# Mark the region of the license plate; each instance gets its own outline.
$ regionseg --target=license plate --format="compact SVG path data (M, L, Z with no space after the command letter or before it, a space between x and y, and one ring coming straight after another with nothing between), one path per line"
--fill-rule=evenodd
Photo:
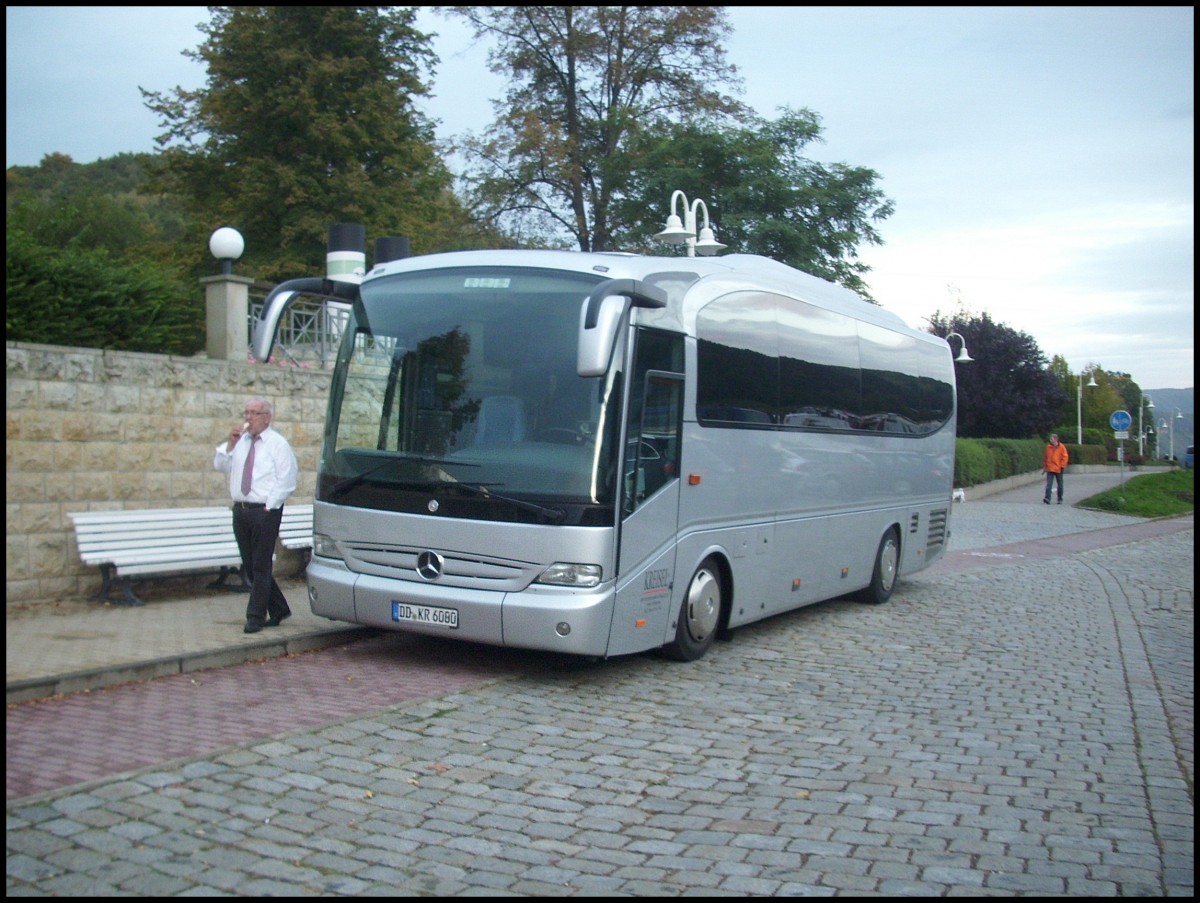
M413 605L393 600L392 607L392 621L426 625L454 629L458 628L458 613L456 609L419 605Z

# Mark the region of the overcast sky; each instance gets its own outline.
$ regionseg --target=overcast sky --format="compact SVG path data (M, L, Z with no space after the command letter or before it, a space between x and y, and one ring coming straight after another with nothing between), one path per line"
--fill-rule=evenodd
M1090 365L1128 373L1145 389L1194 387L1194 10L1190 7L741 8L729 10L734 33L727 53L745 81L744 101L768 119L783 105L813 109L823 120L825 144L809 149L813 159L873 168L897 212L880 226L886 245L860 248L874 297L914 326L925 328L930 314L964 308L1032 336L1047 358L1062 354L1076 373ZM180 54L202 40L196 25L209 19L205 7L11 7L6 7L6 165L37 165L45 154L61 152L84 164L123 152L152 152L159 125L137 91L202 87L205 71ZM485 69L485 52L459 24L423 10L420 27L439 34L433 47L441 59L432 100L423 106L444 138L485 127L502 82ZM646 199L666 217L670 197Z

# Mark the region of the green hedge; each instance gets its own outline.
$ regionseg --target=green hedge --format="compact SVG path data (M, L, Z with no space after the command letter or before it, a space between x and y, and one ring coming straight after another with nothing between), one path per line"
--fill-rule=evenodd
M1109 453L1105 445L1099 444L1072 445L1068 444L1070 462L1074 464L1089 465L1103 465L1109 462Z
M26 234L13 229L6 234L6 340L45 344L189 356L205 348L206 317L204 297L173 268L149 262L133 263L115 258L104 250L71 246L60 249L39 245Z
M958 438L956 442L954 486L960 488L978 485L994 479L995 470L992 453L978 440L964 439Z
M1045 443L1039 439L1016 440L1008 439L971 439L957 438L956 443L955 474L954 487L964 488L1025 473L1041 472ZM1074 464L1106 464L1107 450L1104 445L1081 445L1066 444L1070 462Z
M1072 462L1084 464L1110 464L1118 462L1118 442L1112 430L1086 428L1082 430L1083 446L1070 445ZM1123 440L1125 463L1129 465L1140 465L1146 463L1150 457L1144 453L1139 455L1137 451L1136 431L1132 431L1133 438ZM1078 432L1076 426L1058 428L1060 437L1067 436L1077 436ZM1096 457L1099 453L1096 449L1103 449L1106 454L1102 457ZM1074 453L1077 448L1081 454Z
M994 475L991 479L999 479L1041 468L1043 445L1039 441L1007 439L976 439L988 452L991 460Z

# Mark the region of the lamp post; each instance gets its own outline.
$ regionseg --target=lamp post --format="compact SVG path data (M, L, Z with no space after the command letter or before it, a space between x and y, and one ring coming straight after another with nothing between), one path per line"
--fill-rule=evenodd
M249 288L253 283L253 279L232 274L232 263L241 256L245 248L245 241L237 229L222 226L212 233L209 242L209 250L220 263L221 274L200 279L205 286L206 304L206 348L209 359L246 362L249 342Z
M1151 398L1143 393L1141 396L1141 402L1139 406L1139 419L1138 452L1139 456L1144 456L1144 440L1145 434L1143 424L1143 410L1148 407L1152 412L1155 407Z
M687 244L687 256L692 257L698 253L703 256L712 256L727 246L717 241L710 226L708 210L704 201L697 199L690 204L682 191L677 190L672 193L670 212L664 230L654 236L659 239L671 244ZM703 209L703 226L697 234L697 214ZM682 217L676 213L676 200L682 201Z
M1170 452L1169 461L1175 461L1174 448L1174 437L1176 429L1176 424L1172 422L1169 426L1164 420L1163 429L1170 429L1169 442ZM1171 418L1174 422L1183 419L1180 409L1174 407L1175 415Z
M1082 416L1083 378L1085 374L1089 375L1088 387L1098 387L1091 370L1085 369L1080 373L1077 385L1077 445L1082 445Z
M959 333L952 331L945 337L948 343L951 338L957 337L962 344L960 352L954 359L955 363L962 363L973 362L974 360L968 353L965 342L965 338Z

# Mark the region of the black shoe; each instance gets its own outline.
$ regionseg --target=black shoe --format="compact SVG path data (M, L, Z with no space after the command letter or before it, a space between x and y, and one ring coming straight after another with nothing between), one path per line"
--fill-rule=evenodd
M1057 504L1061 505L1063 502L1063 500L1061 498L1057 500Z
M1043 501L1044 504L1048 505L1050 504L1050 500L1048 498L1044 498Z
M261 631L264 625L254 622L247 621L242 631L246 634L253 634Z
M272 627L279 626L281 622L292 616L292 611L288 611L277 616L273 616L268 618L265 623L265 627Z

